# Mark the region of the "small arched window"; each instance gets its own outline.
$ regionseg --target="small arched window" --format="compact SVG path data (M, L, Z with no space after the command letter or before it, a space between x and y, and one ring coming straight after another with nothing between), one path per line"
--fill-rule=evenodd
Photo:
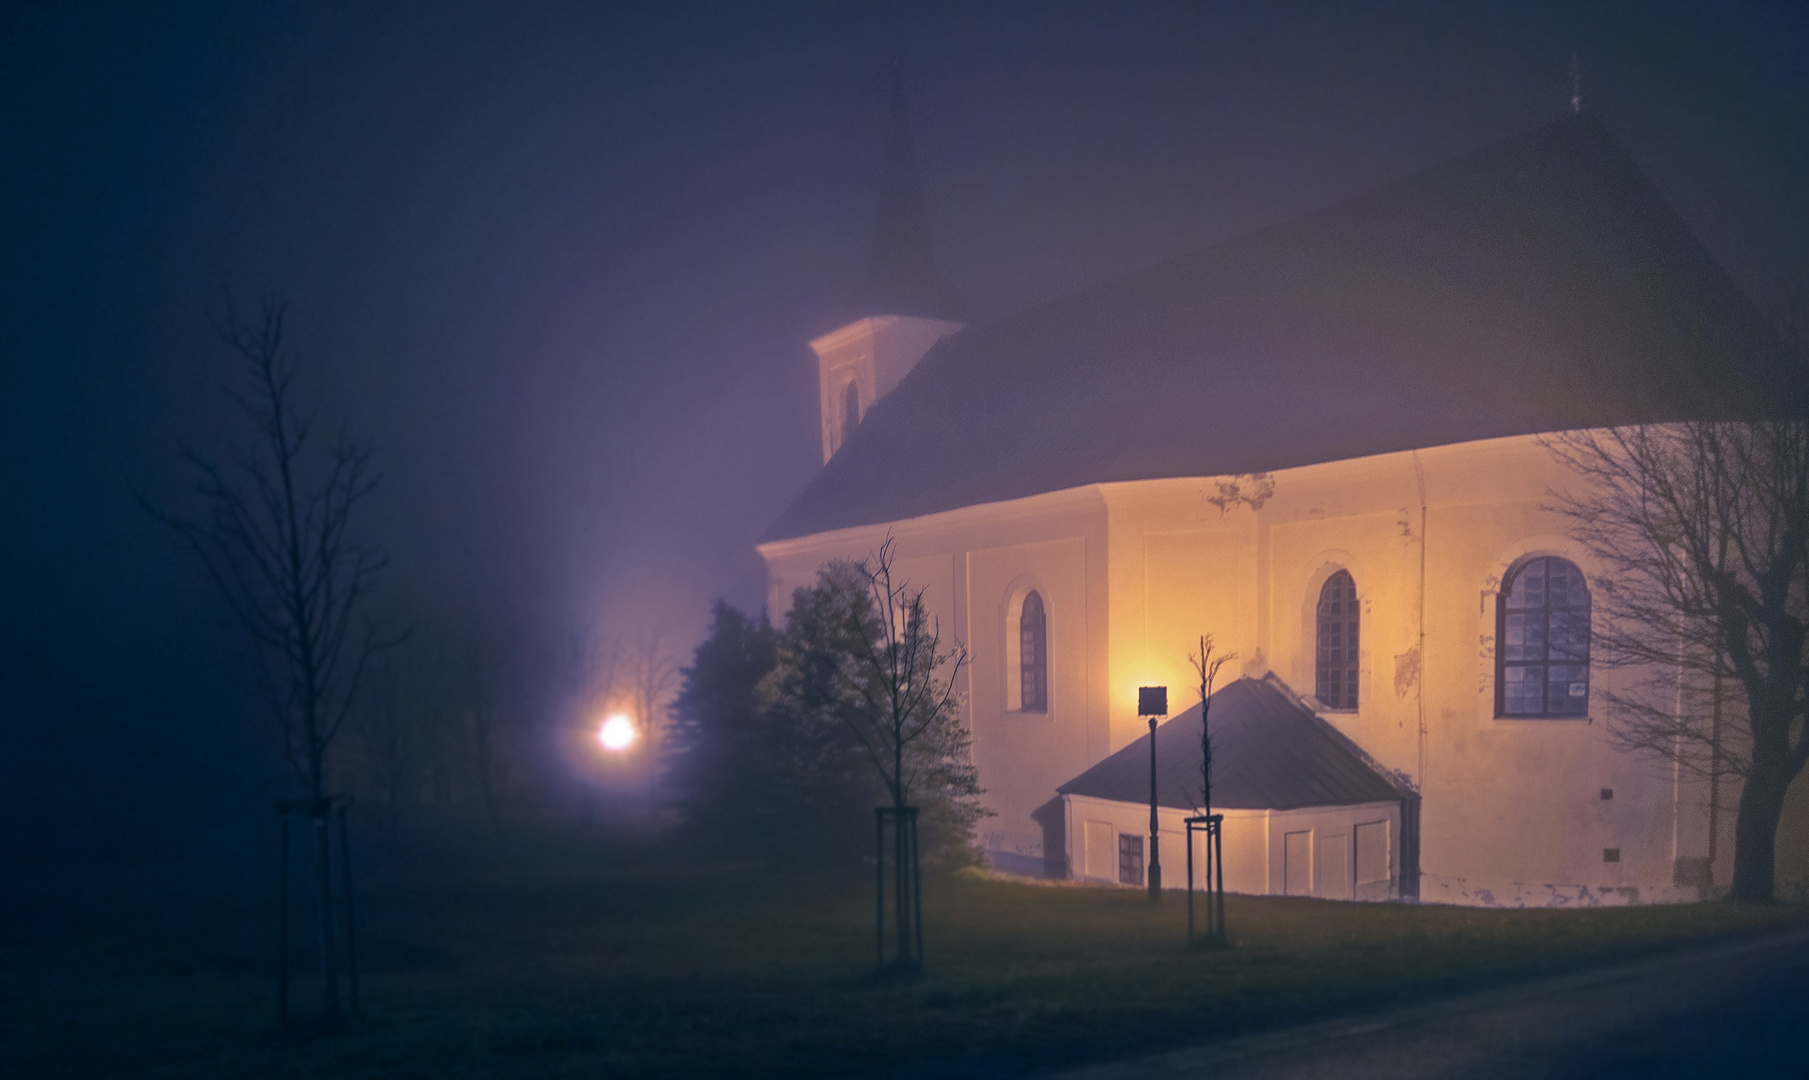
M1044 605L1039 593L1033 590L1024 597L1019 620L1019 648L1020 710L1026 712L1046 712L1048 699L1047 622Z
M1329 577L1322 588L1317 606L1316 679L1316 697L1330 709L1353 710L1358 709L1359 629L1360 619L1354 581L1349 572L1341 570Z
M858 386L856 382L850 381L845 388L842 413L842 445L846 445L851 438L861 419Z
M1499 717L1574 717L1587 715L1591 600L1584 576L1574 564L1558 557L1534 557L1512 568L1498 597L1496 667L1496 712Z

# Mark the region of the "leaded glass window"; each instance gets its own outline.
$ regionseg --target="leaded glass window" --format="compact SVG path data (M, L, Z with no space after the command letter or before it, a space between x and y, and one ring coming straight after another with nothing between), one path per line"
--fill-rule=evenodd
M1510 573L1498 598L1496 666L1496 712L1501 717L1578 717L1587 715L1588 699L1590 627L1590 596L1582 572L1566 559L1538 556L1519 565Z
M1030 591L1024 597L1019 622L1020 709L1026 712L1047 712L1047 620L1043 602L1038 592Z
M1317 608L1316 687L1315 695L1327 708L1345 710L1358 709L1359 627L1360 618L1354 580L1346 570L1331 575L1322 588Z

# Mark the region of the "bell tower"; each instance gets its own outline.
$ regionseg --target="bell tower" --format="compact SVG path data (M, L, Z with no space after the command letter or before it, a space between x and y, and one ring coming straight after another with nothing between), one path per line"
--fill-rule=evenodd
M818 358L824 463L851 437L872 405L891 391L937 341L963 328L968 317L965 301L939 278L932 253L925 201L910 132L901 78L895 84L887 121L879 191L878 213L865 286L854 302L855 320L810 342Z

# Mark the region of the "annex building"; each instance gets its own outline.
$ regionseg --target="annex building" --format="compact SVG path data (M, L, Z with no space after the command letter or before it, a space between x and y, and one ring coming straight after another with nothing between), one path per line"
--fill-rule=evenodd
M895 537L897 564L972 656L960 687L988 805L984 845L994 866L1013 872L1125 882L1140 880L1148 831L1149 731L1136 712L1138 686L1166 685L1175 715L1156 733L1166 885L1184 886L1181 823L1199 799L1199 701L1188 656L1202 633L1236 654L1214 698L1215 810L1224 809L1228 887L1243 892L1521 906L1689 898L1731 866L1732 782L1711 809L1705 785L1610 745L1601 692L1623 673L1590 662L1592 564L1548 503L1574 481L1541 442L1541 433L1743 412L1772 388L1768 329L1597 119L1576 115L1321 210L995 322L975 324L936 274L901 108L893 114L870 299L812 345L818 357L824 467L761 542L774 613L830 559L864 557Z

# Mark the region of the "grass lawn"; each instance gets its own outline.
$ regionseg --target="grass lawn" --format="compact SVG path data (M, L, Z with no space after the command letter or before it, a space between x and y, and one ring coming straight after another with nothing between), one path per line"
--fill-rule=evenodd
M366 1021L331 1037L281 1040L275 1034L270 898L248 889L163 888L156 899L81 904L39 901L6 918L0 936L0 1072L8 1076L776 1076L1028 1074L1246 1031L1603 964L1725 938L1809 926L1809 908L1708 905L1580 910L1507 911L1234 897L1228 902L1233 950L1187 952L1182 896L1153 908L1139 890L1038 885L963 875L925 883L927 975L906 981L874 978L871 879L863 875L781 875L738 866L666 863L574 849L555 859L527 860L492 851L435 870L372 875L360 896ZM312 988L301 983L296 998L305 1012Z

